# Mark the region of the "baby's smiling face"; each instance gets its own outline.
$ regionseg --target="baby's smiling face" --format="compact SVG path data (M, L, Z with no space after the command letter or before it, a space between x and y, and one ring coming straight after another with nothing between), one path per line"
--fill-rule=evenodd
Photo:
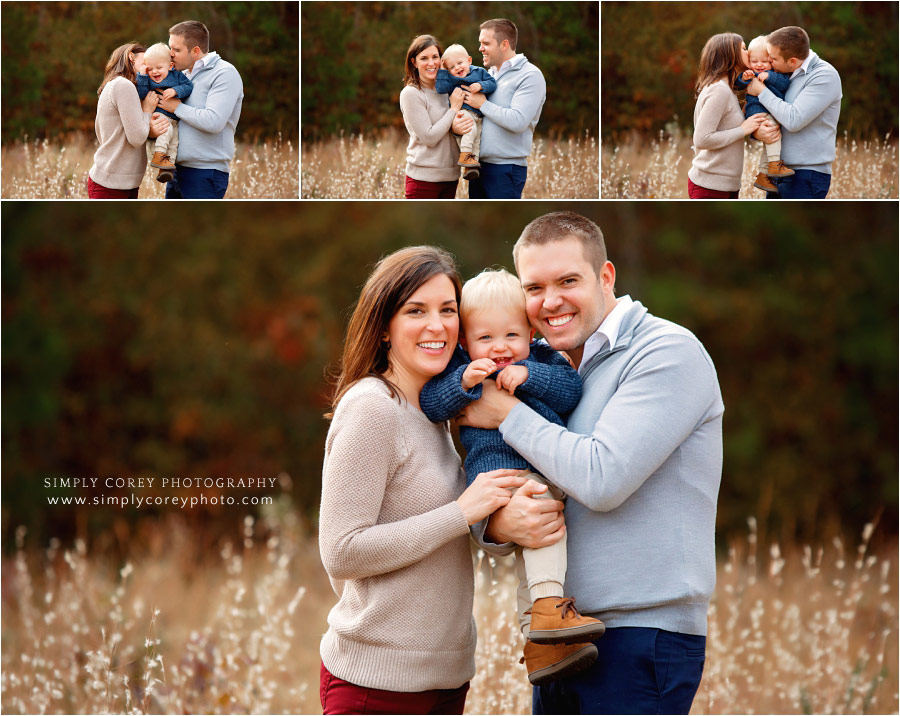
M469 75L472 58L461 52L447 52L442 59L442 63L449 73L460 78Z
M162 81L167 75L171 66L171 60L167 61L163 61L155 58L148 60L145 56L146 73L154 82L158 83Z
M772 64L766 50L754 49L749 51L749 66L755 73L772 71Z

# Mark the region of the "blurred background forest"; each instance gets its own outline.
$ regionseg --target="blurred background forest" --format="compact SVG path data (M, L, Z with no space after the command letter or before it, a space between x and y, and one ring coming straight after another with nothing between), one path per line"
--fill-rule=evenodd
M298 2L227 2L2 2L2 141L51 138L85 132L93 138L98 88L106 62L114 48L133 40L148 44L168 41L168 28L181 20L196 19L206 24L210 32L211 48L236 67L244 79L244 99L238 133L238 141L257 141L278 135L296 141L298 109Z
M736 205L510 203L501 213L483 203L466 206L335 203L173 207L169 213L179 237L139 230L158 218L152 206L106 206L100 214L87 205L19 203L3 203L2 286L2 503L4 545L19 524L28 526L31 544L113 533L126 543L140 524L161 517L166 508L141 509L50 507L47 496L109 494L116 491L47 490L44 477L290 477L289 500L311 529L315 526L329 391L325 373L337 366L347 315L371 266L384 253L415 242L444 245L458 257L464 279L493 264L512 268L510 248L528 220L563 205L593 218L603 229L618 272L618 294L630 293L654 314L683 324L702 340L716 364L725 402L725 458L718 519L720 544L745 533L747 516L758 516L761 545L769 538L795 544L843 534L852 540L873 517L881 520L873 544L897 535L898 223L895 203L762 205L751 213ZM181 516L212 541L248 508L185 509ZM138 494L197 494L197 490L159 490L159 482Z
M812 50L835 67L842 78L843 100L837 134L863 138L892 136L896 140L898 125L898 2L606 2L602 4L602 135L604 143L632 131L655 135L672 123L692 133L694 103L694 85L701 51L708 37L721 32L737 32L747 41L786 25L802 26L810 36Z
M318 141L340 133L371 133L388 127L404 130L398 99L403 86L404 58L412 38L421 34L433 34L445 47L456 42L465 46L477 66L483 65L478 43L479 25L487 19L505 17L515 22L519 33L517 49L542 70L547 82L547 98L538 127L539 134L579 135L596 132L599 109L598 86L598 2L306 2L301 6L302 82L301 101L303 141Z

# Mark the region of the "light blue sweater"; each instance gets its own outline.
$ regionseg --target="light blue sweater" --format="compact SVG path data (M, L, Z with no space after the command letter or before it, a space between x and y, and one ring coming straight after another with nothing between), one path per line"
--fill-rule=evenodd
M511 61L511 67L498 78L495 69L490 72L497 80L497 88L480 108L484 116L482 128L480 160L495 164L512 164L526 166L531 151L534 131L546 98L546 84L541 71L527 60L524 54L517 54Z
M564 593L575 597L580 611L600 618L610 627L639 626L697 635L706 635L708 605L716 582L714 536L717 498L722 469L722 418L724 409L715 369L702 344L687 329L651 315L636 301L624 316L614 348L599 352L582 369L584 395L564 428L543 419L523 403L516 406L499 427L505 441L569 495L565 510L568 539L568 568Z
M201 169L215 169L228 173L235 149L234 136L240 113L244 94L241 77L235 67L222 59L214 51L206 56L207 63L189 76L193 84L193 91L186 101L178 106L175 112L180 121L177 165Z
M812 52L812 57L806 72L800 72L792 78L783 101L767 88L760 93L759 100L768 111L780 123L782 130L782 141L781 156L783 162L793 169L805 169L831 174L833 161L835 157L836 133L842 95L841 80L835 68Z

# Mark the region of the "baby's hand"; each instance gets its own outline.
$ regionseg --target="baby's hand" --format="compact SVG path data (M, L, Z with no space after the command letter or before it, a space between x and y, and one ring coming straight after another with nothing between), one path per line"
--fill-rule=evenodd
M467 91L473 93L477 93L482 91L482 85L477 82L468 86Z
M497 385L501 388L505 389L512 395L517 387L523 384L528 378L528 368L523 365L508 365L499 373L496 379Z
M162 93L162 99L170 99L176 96L176 90L173 88L166 88Z
M759 74L758 77L759 80L765 82L768 78L769 77L769 73L765 71Z
M742 74L742 79L746 81L752 80L755 75L752 69L746 69Z
M494 373L497 369L496 363L492 360L487 358L482 358L473 361L468 365L463 374L461 383L464 390L469 391L475 386L483 382L486 377Z

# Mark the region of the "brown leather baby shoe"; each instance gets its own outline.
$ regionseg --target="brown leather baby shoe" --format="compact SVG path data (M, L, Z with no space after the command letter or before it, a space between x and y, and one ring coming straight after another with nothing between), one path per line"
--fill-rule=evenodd
M564 597L547 597L535 600L530 611L532 618L528 638L538 644L549 644L572 643L590 641L601 637L605 631L605 626L602 621L589 617L581 616L575 608L575 599Z
M794 175L794 170L786 166L781 160L768 162L766 173L768 177L786 177Z
M598 654L597 648L591 642L565 645L540 645L527 640L524 647L524 654L520 662L526 664L529 681L534 685L540 686L556 679L574 674L588 668L596 661Z
M778 188L768 177L765 173L759 172L754 182L754 186L765 191L770 192L778 193Z

